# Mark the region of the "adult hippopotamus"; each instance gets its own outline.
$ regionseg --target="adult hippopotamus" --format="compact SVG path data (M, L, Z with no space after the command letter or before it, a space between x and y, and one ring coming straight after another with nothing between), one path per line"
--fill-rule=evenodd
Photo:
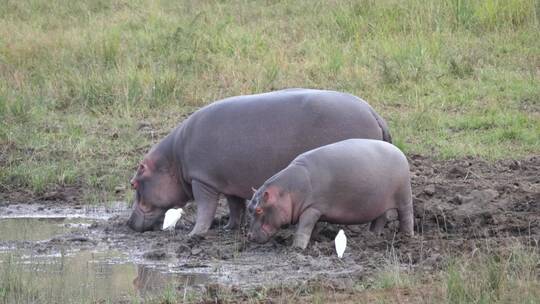
M293 243L295 247L305 249L308 244L315 224L319 221L341 224L359 224L371 222L371 230L379 234L386 222L388 213L397 211L400 224L400 231L413 235L413 206L408 162L404 154L394 145L381 141L366 139L349 139L312 150L300 155L292 161L290 165L267 180L255 193L248 207L251 220L251 225L248 235L248 239L261 243L267 242L281 226L288 224L298 224Z
M141 162L131 184L136 191L132 214L128 222L130 227L139 232L153 229L159 225L166 210L173 207L183 207L189 200L194 200L197 207L196 224L189 236L205 234L212 223L217 206L219 195L223 194L227 199L230 211L229 222L225 228L236 228L240 222L245 208L245 200L252 197L252 187L259 187L268 178L283 168L299 154L317 147L350 138L371 138L390 142L391 138L385 121L364 101L354 95L332 91L305 89L288 89L269 93L232 97L217 101L198 110L185 120L160 142L153 146Z

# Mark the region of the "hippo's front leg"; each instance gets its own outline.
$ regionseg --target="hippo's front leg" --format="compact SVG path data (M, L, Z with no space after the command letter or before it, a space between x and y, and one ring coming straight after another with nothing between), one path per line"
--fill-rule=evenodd
M302 250L306 248L309 242L313 230L321 215L320 211L313 209L306 209L300 216L296 232L294 236L293 246L302 249Z
M218 203L219 194L212 188L204 184L197 181L193 181L192 184L193 194L196 206L197 206L197 217L195 226L191 232L190 232L189 236L202 235L206 233L209 229L211 225L214 218Z

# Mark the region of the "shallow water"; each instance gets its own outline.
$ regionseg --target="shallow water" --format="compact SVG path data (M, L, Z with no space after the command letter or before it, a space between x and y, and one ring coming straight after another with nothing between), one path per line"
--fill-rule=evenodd
M92 220L80 218L69 219L61 217L38 218L34 217L29 218L21 217L16 218L0 218L0 241L37 241L49 239L53 237L77 230L81 228L90 226Z
M96 217L86 219L83 215L71 218L46 216L42 219L36 214L25 218L22 213L13 218L7 218L5 214L0 219L0 284L6 284L10 282L24 282L25 291L18 295L18 300L34 302L70 302L75 299L98 300L102 299L115 300L131 300L141 297L150 297L162 294L168 290L173 290L179 286L191 286L203 284L210 278L206 273L186 273L175 270L175 261L163 261L154 264L134 259L129 253L101 244L92 244L82 249L73 249L70 245L59 251L44 250L42 255L33 250L29 250L24 246L28 241L45 243L61 238L66 235L76 235L90 232L89 227L96 221Z

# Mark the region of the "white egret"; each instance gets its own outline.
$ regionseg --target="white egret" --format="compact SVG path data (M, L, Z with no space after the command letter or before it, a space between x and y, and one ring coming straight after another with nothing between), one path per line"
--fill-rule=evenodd
M335 246L337 254L339 258L342 258L345 250L346 249L347 239L343 230L341 229L340 229L335 239Z
M165 230L174 231L176 224L183 214L184 212L182 208L175 209L173 208L168 210L165 214L165 218L164 218L162 230Z

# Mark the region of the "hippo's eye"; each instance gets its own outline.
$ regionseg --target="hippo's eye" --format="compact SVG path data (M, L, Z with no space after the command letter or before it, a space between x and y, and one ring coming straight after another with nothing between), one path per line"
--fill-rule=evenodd
M258 207L255 209L255 214L257 215L261 215L263 212L262 208Z

